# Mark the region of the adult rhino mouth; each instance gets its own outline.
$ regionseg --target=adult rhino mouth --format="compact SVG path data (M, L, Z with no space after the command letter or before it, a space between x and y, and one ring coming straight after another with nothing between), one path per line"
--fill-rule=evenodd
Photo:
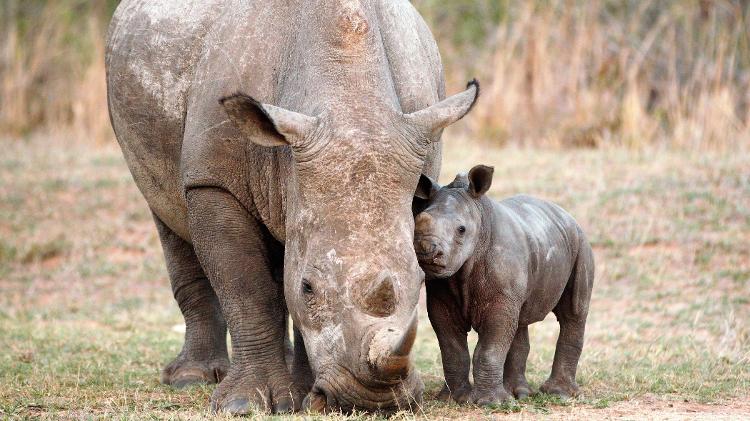
M424 385L415 369L410 370L406 378L387 382L379 382L375 384L366 384L356 378L350 370L340 366L336 366L327 370L318 377L312 389L303 402L303 408L316 412L323 412L340 411L348 414L356 410L391 412L402 410L411 409L417 404L421 402Z

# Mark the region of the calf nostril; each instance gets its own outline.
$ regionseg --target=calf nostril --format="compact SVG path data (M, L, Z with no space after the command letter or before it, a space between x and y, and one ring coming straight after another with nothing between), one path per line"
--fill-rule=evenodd
M426 240L423 240L419 242L420 251L424 254L428 254L433 252L435 248L435 244L431 242Z

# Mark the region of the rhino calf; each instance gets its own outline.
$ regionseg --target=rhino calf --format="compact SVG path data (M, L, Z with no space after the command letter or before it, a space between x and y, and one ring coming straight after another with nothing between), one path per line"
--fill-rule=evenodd
M549 312L556 314L560 327L551 375L541 387L542 392L568 397L577 395L576 371L583 344L585 326L594 278L594 261L591 247L580 227L570 215L555 204L528 196L516 196L500 201L493 201L485 195L491 185L493 168L478 164L467 175L458 175L452 183L442 188L425 176L421 177L415 196L416 215L414 244L420 265L426 274L428 315L439 340L446 383L438 398L481 404L498 403L512 398L511 394L520 399L532 393L525 376L526 361L529 352L528 325L544 319ZM472 327L478 332L479 340L473 356L473 388L469 380L470 360L467 343L467 333Z

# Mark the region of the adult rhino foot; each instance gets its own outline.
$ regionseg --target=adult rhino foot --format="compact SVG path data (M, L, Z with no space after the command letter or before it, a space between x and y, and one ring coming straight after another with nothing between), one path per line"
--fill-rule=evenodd
M231 372L218 386L211 397L211 407L214 412L235 415L246 415L269 412L276 413L285 413L300 410L306 392L294 386L287 372L279 376L267 376L259 374L240 373L239 370Z
M467 383L451 390L446 384L436 397L439 400L444 401L448 401L452 399L456 402L463 404L472 402L472 385Z
M574 381L560 380L549 378L540 388L540 392L547 394L559 396L563 400L578 396L579 392L579 387Z
M229 368L229 360L225 358L217 358L205 360L192 360L179 356L165 367L162 372L161 379L162 383L178 388L183 388L191 385L200 384L212 384L221 382L226 375Z
M486 405L501 404L505 402L513 400L513 396L507 392L503 386L499 386L499 387L491 389L485 390L475 390L473 396L473 402L479 405Z

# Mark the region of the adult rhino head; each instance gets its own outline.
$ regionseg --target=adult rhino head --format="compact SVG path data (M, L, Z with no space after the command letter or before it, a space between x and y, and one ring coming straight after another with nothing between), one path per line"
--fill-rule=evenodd
M472 80L466 90L418 112L404 114L392 103L381 98L329 103L316 115L307 115L257 101L242 93L221 100L230 117L248 139L264 147L291 146L293 161L292 179L288 182L284 274L284 288L287 305L295 325L302 333L309 360L316 380L305 404L312 409L393 408L408 406L413 399L421 399L422 384L409 359L417 328L417 305L424 274L418 264L412 244L414 225L411 207L414 192L428 152L442 129L466 115L479 95L479 84Z

